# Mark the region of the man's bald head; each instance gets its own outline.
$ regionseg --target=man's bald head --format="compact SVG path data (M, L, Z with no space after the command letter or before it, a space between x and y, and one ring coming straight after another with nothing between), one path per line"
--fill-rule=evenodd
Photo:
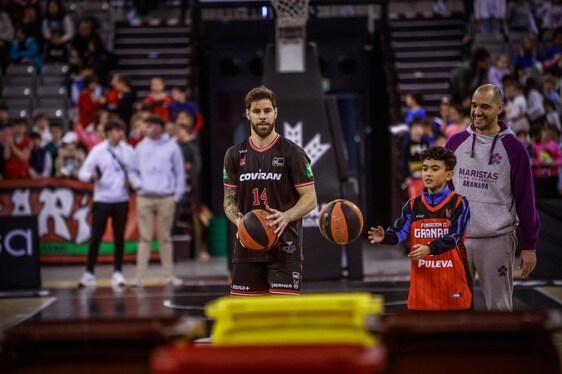
M503 101L503 96L501 90L496 86L492 84L484 84L476 89L475 93L478 92L485 94L492 92L492 98L497 105Z

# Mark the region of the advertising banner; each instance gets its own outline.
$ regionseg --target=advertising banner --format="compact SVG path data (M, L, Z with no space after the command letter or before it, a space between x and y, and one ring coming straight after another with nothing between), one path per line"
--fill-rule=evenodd
M29 180L0 180L0 217L37 216L38 233L40 240L40 248L41 262L85 262L91 233L91 214L93 185L70 179L44 178ZM135 196L132 195L129 202L129 211L128 220L125 232L125 260L134 260L139 236L135 203ZM111 225L109 221L100 248L100 261L112 260L113 248L113 239ZM156 248L153 242L153 250Z

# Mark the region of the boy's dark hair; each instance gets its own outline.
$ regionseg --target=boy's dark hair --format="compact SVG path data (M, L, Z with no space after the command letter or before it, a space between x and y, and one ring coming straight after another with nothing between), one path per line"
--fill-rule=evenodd
M37 132L31 132L29 136L32 139L42 139L41 135Z
M104 132L106 132L106 133L115 129L125 130L127 128L126 127L122 120L121 120L117 118L110 118L106 124L104 126Z
M252 102L255 102L263 99L267 99L271 101L273 108L277 108L276 103L275 94L271 90L264 86L260 86L253 89L246 94L245 101L246 109L249 110Z
M48 121L48 117L43 113L39 113L33 117L33 121L34 123L38 121L43 119L47 119Z
M148 124L157 124L164 128L165 125L165 121L161 116L157 115L151 115L144 121Z
M411 122L410 124L410 128L414 126L415 125L424 126L425 119L421 117L414 117Z
M430 159L438 161L443 161L445 165L447 171L453 170L457 162L456 156L453 152L442 147L433 146L428 148L421 153L420 158L422 162L427 159Z
M26 119L24 118L17 118L12 120L12 126L21 125L28 126L28 123Z
M52 121L54 122L50 123L50 129L57 128L63 129L64 130L63 124L61 122L57 121Z

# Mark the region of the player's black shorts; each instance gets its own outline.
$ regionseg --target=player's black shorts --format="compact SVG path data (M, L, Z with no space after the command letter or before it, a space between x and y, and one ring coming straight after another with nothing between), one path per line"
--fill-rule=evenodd
M286 261L246 263L235 263L233 269L232 282L230 292L230 296L256 296L272 294L273 295L299 295L302 275L302 260L294 260Z

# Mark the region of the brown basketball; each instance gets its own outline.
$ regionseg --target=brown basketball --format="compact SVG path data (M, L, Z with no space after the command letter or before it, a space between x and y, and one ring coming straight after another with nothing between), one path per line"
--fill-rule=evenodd
M325 205L320 212L318 223L321 234L330 241L337 244L346 244L356 239L362 232L364 223L362 213L358 207L350 201L342 199L337 199Z
M271 214L267 211L262 209L255 209L245 214L238 227L238 237L241 242L246 248L259 251L270 249L276 242L277 238L274 232L274 227L269 227L266 221L265 217Z

